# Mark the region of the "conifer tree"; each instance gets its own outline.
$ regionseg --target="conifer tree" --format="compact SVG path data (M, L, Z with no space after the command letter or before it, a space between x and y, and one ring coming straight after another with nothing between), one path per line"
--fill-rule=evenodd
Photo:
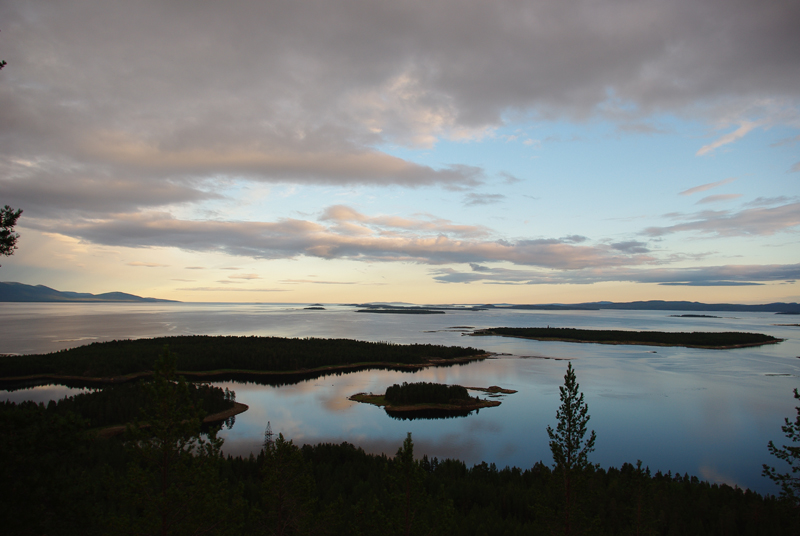
M560 472L563 478L565 507L564 512L564 533L568 536L571 532L571 520L573 513L571 509L574 492L572 488L573 476L580 471L589 467L588 454L593 451L596 438L594 430L588 439L584 440L587 430L587 424L590 418L583 394L579 392L579 385L570 362L564 377L564 385L559 388L561 404L557 411L556 416L558 423L555 431L549 425L547 429L556 472Z
M261 525L259 534L282 536L313 533L316 525L316 489L310 465L305 460L299 448L281 434L274 438L268 422L261 458L262 494L263 502L261 514Z
M763 474L781 486L781 496L789 500L796 505L800 505L800 406L798 406L796 419L792 422L786 417L785 423L781 428L785 435L793 444L778 448L771 440L768 444L769 453L790 465L790 473L780 473L773 467L763 464ZM800 400L798 389L794 389L794 398Z

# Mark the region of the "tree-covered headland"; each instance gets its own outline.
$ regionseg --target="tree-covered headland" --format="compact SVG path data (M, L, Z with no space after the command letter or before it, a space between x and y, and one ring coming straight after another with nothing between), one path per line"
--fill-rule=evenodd
M48 354L16 356L0 356L0 380L37 377L112 380L125 380L124 376L150 375L162 347L167 343L179 361L179 373L188 376L210 376L228 373L281 374L364 366L385 366L408 368L463 362L484 357L486 353L479 349L426 344L397 344L386 342L371 342L346 339L260 337L251 336L180 336L146 339L100 342Z

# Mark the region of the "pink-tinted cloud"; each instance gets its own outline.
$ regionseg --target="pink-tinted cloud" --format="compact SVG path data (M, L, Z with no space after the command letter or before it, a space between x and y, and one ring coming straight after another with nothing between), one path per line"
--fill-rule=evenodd
M690 188L679 193L679 195L685 196L704 191L724 185L732 182L736 180L736 178L732 177L720 181L704 184L696 187Z
M499 261L558 269L580 269L592 266L612 266L635 265L654 261L638 243L627 243L617 247L578 245L571 240L548 239L492 240L486 238L487 229L459 225L435 218L421 220L386 216L368 217L347 207L337 206L326 212L322 222L333 220L330 226L305 220L287 219L271 222L186 221L161 213L122 214L108 220L89 219L54 223L35 223L37 229L63 234L96 243L132 247L173 247L193 251L213 251L257 258L293 258L301 255L329 259L347 259L371 261L407 261L428 264ZM343 219L352 219L366 223L375 228L377 232L366 236L339 232L337 227ZM382 233L383 228L402 229L403 233Z

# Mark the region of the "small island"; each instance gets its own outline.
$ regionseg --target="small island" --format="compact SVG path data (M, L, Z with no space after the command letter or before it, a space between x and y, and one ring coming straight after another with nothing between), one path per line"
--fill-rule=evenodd
M468 388L458 385L450 385L424 382L408 383L404 381L402 385L395 384L388 388L385 394L377 395L370 393L358 393L350 396L349 400L371 404L383 408L389 416L407 418L439 418L451 416L465 416L476 410L487 407L499 406L501 402L494 400L487 400L469 396ZM476 388L470 387L469 390L479 390L495 394L500 393L508 394L517 392L495 386L488 388Z
M522 338L545 341L555 341L604 344L660 346L674 346L710 349L729 349L758 346L782 342L782 339L759 333L731 332L670 332L648 331L593 330L549 327L511 328L507 327L480 329L467 335L474 336L498 336Z
M683 314L677 315L669 315L670 317L681 318L720 318L722 317L712 315L696 314Z
M398 314L416 314L420 315L425 314L445 314L445 311L441 310L419 309L410 309L412 308L405 309L396 308L392 309L359 309L354 312L361 313L375 313Z

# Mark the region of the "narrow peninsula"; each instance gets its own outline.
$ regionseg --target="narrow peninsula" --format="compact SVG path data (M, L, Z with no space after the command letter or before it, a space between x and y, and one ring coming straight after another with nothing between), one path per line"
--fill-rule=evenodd
M177 355L178 373L190 379L201 380L236 377L251 379L275 379L283 381L292 377L307 377L341 371L377 368L408 370L470 362L486 358L489 354L480 349L428 344L400 344L343 339L236 336L179 336L100 342L48 354L0 356L0 382L70 381L85 384L121 383L151 375L156 359L166 346Z

